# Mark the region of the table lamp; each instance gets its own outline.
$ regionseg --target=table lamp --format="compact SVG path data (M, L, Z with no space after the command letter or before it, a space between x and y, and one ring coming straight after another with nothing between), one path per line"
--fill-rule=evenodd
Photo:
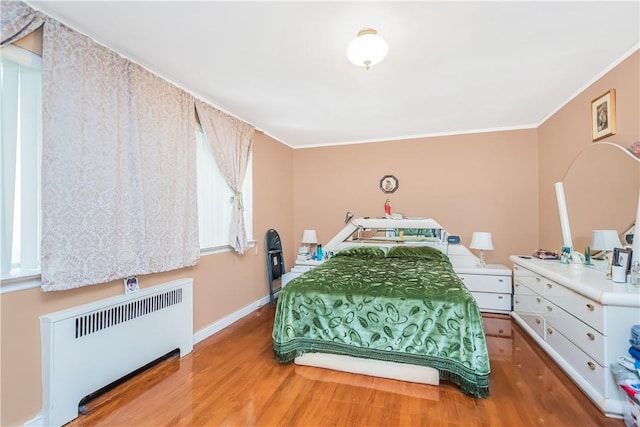
M480 249L480 256L479 267L486 267L486 264L484 256L484 250L493 250L492 237L490 232L473 232L472 237L471 243L469 247L473 249Z
M314 245L318 243L316 230L310 230L308 229L303 231L303 235L301 241L301 243L306 245L307 250L305 255L310 254L311 252L311 245Z
M616 230L592 230L591 250L599 250L604 252L605 260L607 263L607 278L611 278L611 272L612 258L609 254L617 247L622 247L622 245Z

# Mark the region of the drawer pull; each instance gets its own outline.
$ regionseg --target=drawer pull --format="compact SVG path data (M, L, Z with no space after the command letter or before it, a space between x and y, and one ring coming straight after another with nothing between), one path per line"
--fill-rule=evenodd
M595 310L595 306L592 304L586 304L586 307L590 310L588 311L593 311Z
M541 322L541 320L537 318L535 319L536 323L536 324L540 324Z
M515 299L514 301L517 305L518 303L519 305L520 301L519 299Z
M542 301L542 299L540 297L536 297L536 301L539 303L543 302Z
M518 266L514 266L514 270L519 270L519 267Z
M590 340L594 341L592 340L595 340L595 336L594 334L589 332L588 334L587 332L587 336Z
M550 283L548 283L546 284L549 289L550 289L554 286Z
M592 362L587 362L587 366L593 371L597 368L596 367L594 363Z
M550 312L554 309L550 306L547 306L547 310Z
M536 277L536 282L540 282L542 280L538 277Z
M547 330L548 334L552 334L553 333L553 329L551 328L547 328Z
M498 279L498 282L501 283L503 282L503 279Z
M500 329L498 331L499 334L503 334L504 332L504 330Z
M500 295L499 294L498 299L503 299L503 297L504 296Z

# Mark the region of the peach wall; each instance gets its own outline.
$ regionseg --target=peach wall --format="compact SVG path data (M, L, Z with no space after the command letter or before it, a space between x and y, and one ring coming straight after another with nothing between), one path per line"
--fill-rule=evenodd
M263 237L268 228L276 228L281 234L289 264L293 259L293 203L292 168L293 150L261 133L256 133L254 145L254 237L257 241L257 247L242 255L223 253L202 257L198 266L164 273L139 277L141 287L144 288L184 277L191 277L194 281L194 333L256 301L268 294ZM41 373L39 315L48 313L113 296L123 294L122 282L117 281L104 284L67 291L43 293L38 288L0 295L0 310L2 344L0 365L1 373L0 393L1 411L0 425L6 426L22 424L37 415L41 409Z
M39 55L42 55L42 49L43 31L42 26L36 30L32 32L24 37L12 43L22 48L30 51Z
M382 216L384 201L389 198L393 211L410 216L426 216L435 218L451 233L460 235L464 243L469 244L473 231L492 231L495 250L486 253L488 262L507 263L508 256L514 253L528 253L537 246L537 174L538 162L536 130L532 129L361 144L295 150L294 155L294 245L298 246L304 228L316 228L321 243L326 243L344 226L345 211L351 211L358 216ZM384 194L379 188L380 179L389 173L399 180L398 190L392 194Z
M616 102L617 134L603 139L626 147L633 142L640 141L640 52L637 51L573 99L538 128L539 162L539 186L540 246L550 249L558 249L562 244L562 237L554 187L554 183L561 180L572 160L580 150L593 143L591 135L591 101L603 94L612 88L616 90ZM585 182L584 197L597 197L589 186L588 178ZM600 179L595 169L591 179Z

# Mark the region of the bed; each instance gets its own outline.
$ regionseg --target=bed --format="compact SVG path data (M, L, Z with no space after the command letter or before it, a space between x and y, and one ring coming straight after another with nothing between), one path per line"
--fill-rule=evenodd
M324 354L364 361L374 361L435 369L440 379L456 384L463 392L479 398L488 397L490 364L480 311L473 297L455 273L447 254L435 247L398 245L394 246L356 245L339 250L334 257L290 282L282 290L278 300L273 332L274 354L278 362L287 363L306 354Z

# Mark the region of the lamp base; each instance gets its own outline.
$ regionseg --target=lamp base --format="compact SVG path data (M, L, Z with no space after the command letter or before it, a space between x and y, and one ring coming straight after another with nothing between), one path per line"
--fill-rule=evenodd
M480 250L480 254L479 261L477 266L479 267L486 268L487 266L484 256L484 254L483 250Z
M608 280L612 280L612 273L613 259L613 255L608 252L605 252L605 260L608 266L607 265L606 279Z

